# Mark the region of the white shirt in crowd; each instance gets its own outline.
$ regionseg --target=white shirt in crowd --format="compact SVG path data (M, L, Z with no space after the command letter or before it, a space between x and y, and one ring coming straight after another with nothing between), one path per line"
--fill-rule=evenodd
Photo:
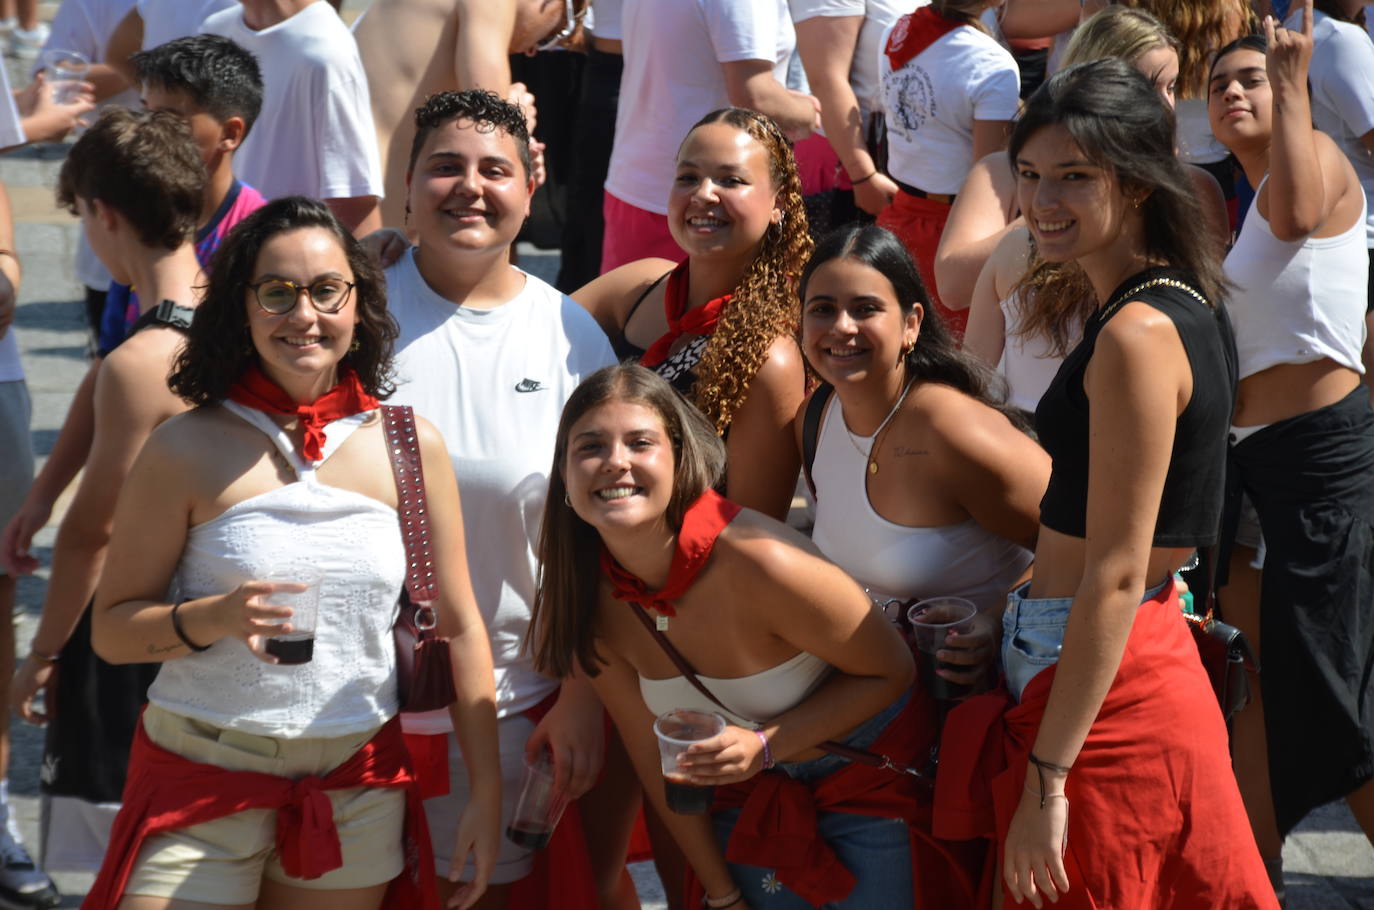
M1335 140L1352 164L1368 199L1374 199L1374 157L1359 138L1374 129L1374 42L1358 25L1339 21L1319 11L1314 11L1313 38L1314 47L1309 72L1312 113L1315 126ZM1374 248L1374 213L1367 215L1367 245ZM1287 19L1286 28L1297 29L1301 27L1301 10Z
M750 60L773 61L775 78L784 85L795 38L784 0L624 0L622 19L624 59L623 85L634 89L621 94L606 189L622 201L651 212L665 214L677 150L690 127L706 113L730 105L722 64Z
M297 193L323 199L383 196L383 185L366 77L352 33L325 0L317 0L281 23L256 31L246 27L241 5L217 12L205 21L200 31L230 38L254 54L261 68L264 84L263 108L255 126L234 157L235 175L270 200Z
M621 19L624 0L591 0L591 11L589 15L593 17L593 24L590 29L596 37L612 40L620 40L623 36L622 23Z
M141 47L146 50L176 39L198 34L202 25L209 16L219 11L238 6L237 0L137 0L137 7L143 22L143 39Z
M891 28L885 30L879 48L878 66L882 85L881 95L889 146L888 172L896 179L930 193L958 194L973 162L973 121L1013 120L1019 106L1019 69L1011 54L988 35L972 27L959 27L939 38L895 73L884 51Z
M583 378L616 360L607 338L587 311L543 281L527 274L524 289L509 302L488 310L455 305L432 290L419 273L412 249L386 271L389 308L401 330L396 345L396 393L389 402L408 405L438 428L449 449L460 488L469 569L474 593L492 642L499 718L529 710L556 688L557 682L535 672L522 643L529 624L537 571L535 554L560 416L566 400ZM447 712L404 717L406 731L431 734L452 729Z
M920 0L914 3L910 0L789 0L792 21L797 24L818 17L864 17L859 33L850 70L849 81L858 101L862 121L866 133L870 116L880 108L880 77L878 69L878 57L882 50L884 32L901 16L915 8L928 4L930 0Z

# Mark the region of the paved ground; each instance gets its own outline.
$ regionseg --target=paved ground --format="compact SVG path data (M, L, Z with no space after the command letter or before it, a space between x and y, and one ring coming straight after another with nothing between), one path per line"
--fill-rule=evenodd
M42 146L0 156L0 178L9 189L15 206L16 244L24 263L25 276L16 324L34 406L33 439L41 459L50 450L75 387L85 369L86 345L79 302L81 290L70 274L77 228L70 217L53 209L51 189L66 146ZM1290 839L1285 849L1290 910L1374 910L1374 852L1343 805L1337 804L1314 813ZM41 743L39 731L16 723L11 772L11 794L30 843L36 843L38 776ZM22 651L31 636L46 584L46 571L20 582L16 637ZM638 868L635 875L646 910L663 909L662 891L650 868ZM63 907L76 907L89 884L89 875L59 874L59 885L67 896ZM557 268L556 257L527 251L521 265L550 279ZM49 555L54 533L50 527L36 541L40 559ZM363 0L346 0L345 9L361 6ZM51 3L43 7L50 16ZM12 80L19 74L11 67Z

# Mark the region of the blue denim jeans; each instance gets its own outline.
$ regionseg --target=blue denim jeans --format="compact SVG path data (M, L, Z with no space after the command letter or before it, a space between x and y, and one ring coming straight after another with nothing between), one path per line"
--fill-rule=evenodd
M835 812L823 812L818 815L819 833L857 880L855 888L843 902L825 904L826 910L910 910L914 901L907 823L902 820ZM752 910L812 910L812 905L783 886L772 869L729 862L730 874ZM869 748L904 707L910 695L906 695L864 723L842 742L859 749ZM806 762L779 762L775 768L797 780L811 782L841 769L848 760L829 754ZM716 836L723 852L741 810L733 809L714 813L712 819Z
M1008 594L1006 610L1003 615L1002 660L1008 691L1019 704L1026 685L1043 669L1057 663L1073 597L1031 598L1024 596L1029 592L1030 582L1026 582ZM1156 596L1164 587L1168 580L1144 592L1141 603Z

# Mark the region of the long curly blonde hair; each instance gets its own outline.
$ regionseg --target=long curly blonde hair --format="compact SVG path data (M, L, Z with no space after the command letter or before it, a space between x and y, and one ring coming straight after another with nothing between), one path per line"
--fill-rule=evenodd
M1179 97L1193 99L1205 98L1208 71L1213 51L1250 32L1254 24L1254 14L1247 0L1121 0L1123 5L1143 9L1153 14L1179 42L1180 71L1177 92Z
M757 254L738 283L697 366L691 400L722 435L726 431L775 339L794 336L800 323L799 305L795 293L796 283L813 249L803 202L800 180L788 140L772 119L753 111L731 107L709 112L691 130L710 123L725 123L747 133L761 144L768 153L770 181L777 192L777 205L784 215L780 224L770 225L761 239Z

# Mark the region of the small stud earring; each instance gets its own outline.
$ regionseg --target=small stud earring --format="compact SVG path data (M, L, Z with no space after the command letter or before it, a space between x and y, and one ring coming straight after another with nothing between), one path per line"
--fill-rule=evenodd
M349 352L355 353L361 349L361 343L359 339L354 338L349 347Z

